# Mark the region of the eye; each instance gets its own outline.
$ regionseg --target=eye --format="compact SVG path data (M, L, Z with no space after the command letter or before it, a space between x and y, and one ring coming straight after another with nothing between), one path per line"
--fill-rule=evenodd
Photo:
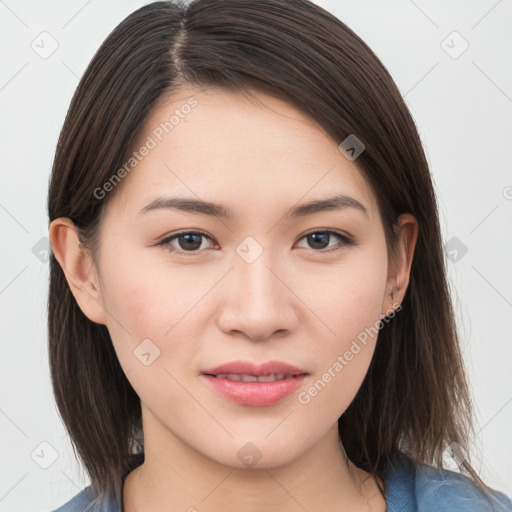
M196 231L188 231L174 234L161 240L157 245L162 247L171 252L195 254L199 254L203 250L209 249L203 246L203 240L206 239L212 241L211 237L202 232ZM355 242L349 237L341 233L331 230L325 230L321 231L317 230L303 236L300 240L306 239L310 249L316 250L316 252L329 252L339 250L348 246L355 245ZM333 236L338 240L338 244L334 245L330 244ZM322 250L330 247L328 250Z
M330 249L320 252L329 252L339 250L347 246L355 245L355 242L347 236L338 232L330 230L323 231L314 231L302 237L301 240L306 239L308 244L312 244L309 248L321 250L330 247ZM334 235L338 240L338 244L333 246L328 245Z
M189 232L181 232L168 237L160 241L157 245L162 247L172 252L191 253L199 252L200 249L206 249L203 246L203 239L213 240L209 236L204 233L195 231L191 231ZM177 241L177 245L173 243Z

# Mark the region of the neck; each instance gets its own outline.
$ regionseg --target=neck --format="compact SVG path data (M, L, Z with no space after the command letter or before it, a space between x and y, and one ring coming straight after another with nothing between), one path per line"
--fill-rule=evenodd
M386 507L374 478L354 466L347 458L339 439L336 422L317 444L286 464L259 469L251 467L236 468L222 464L198 452L175 437L154 418L146 413L144 420L144 463L129 474L125 480L123 491L123 512L155 512L177 510L192 512L235 511L254 512L263 510L285 512L301 510L331 512L342 510L346 512L367 511L384 511Z

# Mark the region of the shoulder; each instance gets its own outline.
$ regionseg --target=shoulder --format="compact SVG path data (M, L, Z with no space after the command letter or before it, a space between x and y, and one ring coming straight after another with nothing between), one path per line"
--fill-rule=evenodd
M51 512L122 512L118 502L110 498L94 497L91 486L88 486L79 493L74 496L67 502L57 509Z
M407 456L399 455L390 469L386 482L386 496L389 512L426 512L440 510L456 510L462 512L512 512L512 501L505 494L493 490L488 497L467 477L458 473L421 464L414 464Z
M106 492L100 495L95 494L91 485L89 485L73 497L67 502L57 509L51 512L122 512L122 507L120 502L115 497L111 496ZM138 466L144 462L144 452L140 451L130 456L130 464L133 468ZM118 495L122 494L122 485L121 488L117 489L113 493Z

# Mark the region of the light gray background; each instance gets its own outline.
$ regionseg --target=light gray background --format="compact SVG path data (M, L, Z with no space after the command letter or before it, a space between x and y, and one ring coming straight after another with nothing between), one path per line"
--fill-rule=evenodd
M489 484L512 495L512 378L511 374L512 252L512 181L511 164L512 120L512 48L511 33L512 9L511 0L454 1L396 0L391 2L324 0L316 2L339 17L367 42L390 70L404 96L418 125L432 170L439 199L444 240L450 244L446 252L470 379L477 410L476 467ZM44 2L0 0L1 64L0 68L1 146L0 220L3 240L0 265L1 356L0 361L0 420L1 438L0 511L46 511L57 507L89 483L74 460L73 452L57 414L50 387L46 342L46 304L48 265L33 254L33 247L47 234L46 193L56 143L71 97L86 66L106 36L124 17L148 1L53 0ZM59 45L54 53L44 59L30 47L39 45L39 52L50 51L53 37ZM55 449L57 458L46 470L40 467L52 463ZM460 55L466 40L470 47Z

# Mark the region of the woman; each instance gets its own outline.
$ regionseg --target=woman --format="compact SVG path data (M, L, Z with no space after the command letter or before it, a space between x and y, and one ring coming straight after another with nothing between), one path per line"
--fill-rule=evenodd
M290 511L511 510L509 498L486 487L472 468L467 453L471 429L471 407L446 279L435 198L429 170L415 125L390 75L371 50L339 20L307 0L197 0L189 4L153 2L130 15L108 37L91 62L73 98L57 148L49 191L50 238L53 250L49 299L49 350L54 391L61 416L92 483L58 511L263 510ZM462 473L442 469L446 455L451 453Z

